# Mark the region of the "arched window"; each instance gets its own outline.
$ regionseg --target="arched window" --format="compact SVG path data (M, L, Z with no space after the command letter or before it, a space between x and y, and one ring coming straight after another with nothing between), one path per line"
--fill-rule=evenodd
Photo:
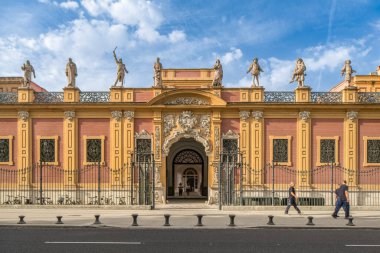
M203 164L203 160L199 153L193 150L183 150L176 155L174 159L174 164Z

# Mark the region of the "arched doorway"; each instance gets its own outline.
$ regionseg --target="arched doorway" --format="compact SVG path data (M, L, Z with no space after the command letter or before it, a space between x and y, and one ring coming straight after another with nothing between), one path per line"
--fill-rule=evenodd
M171 146L169 154L167 157L167 198L207 198L208 188L207 184L208 180L207 163L207 157L203 145L191 138L183 138ZM183 193L179 194L182 187Z

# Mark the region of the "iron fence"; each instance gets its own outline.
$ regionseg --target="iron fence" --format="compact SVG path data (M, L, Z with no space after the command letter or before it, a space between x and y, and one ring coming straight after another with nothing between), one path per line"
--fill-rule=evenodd
M118 205L122 206L129 205L151 205L154 209L154 162L151 155L139 160L134 160L130 163L117 169L113 169L100 163L86 166L79 169L62 169L61 167L40 163L24 169L19 170L13 169L0 169L0 203L4 205Z
M298 198L298 204L302 206L329 206L334 205L336 200L335 191L345 179L349 188L350 202L351 206L380 206L380 168L362 168L357 170L344 168L333 164L318 167L308 170L299 170L286 166L269 164L265 165L263 169L255 169L238 160L221 161L219 177L220 209L222 205L237 205L260 206L270 205L281 206L286 206L289 193L289 183L294 182Z

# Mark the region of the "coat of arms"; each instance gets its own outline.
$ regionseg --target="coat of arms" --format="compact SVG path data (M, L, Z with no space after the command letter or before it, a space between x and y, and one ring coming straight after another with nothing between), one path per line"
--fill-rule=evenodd
M195 115L190 111L183 111L179 116L179 117L178 121L180 125L184 130L186 132L194 128L197 123L197 119Z

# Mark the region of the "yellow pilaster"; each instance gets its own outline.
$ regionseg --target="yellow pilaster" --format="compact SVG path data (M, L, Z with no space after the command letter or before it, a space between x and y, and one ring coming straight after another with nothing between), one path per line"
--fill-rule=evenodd
M298 182L298 186L304 187L308 187L310 184L311 148L311 125L310 112L306 111L301 111L297 120L297 162L296 166L299 172Z
M348 86L342 90L342 101L345 103L353 103L357 102L358 98L358 91L357 87L353 86Z
M18 170L23 172L18 174L19 176L18 180L19 184L26 185L31 184L32 168L32 145L31 120L29 116L29 112L25 111L18 111L18 120L17 125L18 123L17 134L18 135L17 142L18 147L17 150L18 154L17 155L18 163L17 161Z
M249 125L250 111L240 111L239 116L240 114L240 134L239 149L243 156L243 162L247 164L250 160L250 147L249 149L250 136Z
M66 87L62 90L64 90L64 102L79 102L80 100L80 90L78 88L74 87Z
M157 187L163 186L162 185L161 178L165 179L166 174L166 170L162 169L162 138L162 115L161 111L154 111L153 116L154 130L153 151L155 162L155 170L156 168L155 175L155 183Z
M78 166L78 140L77 119L75 116L75 111L64 111L63 132L63 169L68 171L72 173L65 173L64 184L66 186L73 186L78 182L76 176L75 170L77 170Z
M263 102L264 100L264 88L260 86L255 86L250 89L250 101L253 102Z
M122 139L123 133L122 123L123 117L123 112L116 110L111 112L110 127L110 168L114 170L122 169L123 165L123 161L122 157L123 151L123 137ZM122 175L118 173L114 173L111 177L112 183L113 185L117 185L121 183L121 177Z
M356 172L358 167L358 159L357 161L358 153L358 112L354 111L350 111L346 113L346 117L344 121L344 134L343 138L344 156L344 167L353 171ZM346 179L352 185L357 185L357 178L355 177L356 173L349 173Z
M215 110L212 114L212 119L211 140L213 144L213 151L209 156L208 177L208 185L210 185L215 190L218 186L217 176L218 168L218 163L220 158L221 144L221 124L222 122L221 117L221 113L219 110Z
M21 103L30 103L34 101L34 90L30 88L20 87L22 88L18 88L18 102Z
M296 102L301 102L305 103L310 102L311 98L311 88L309 87L306 86L302 87L297 87L295 90Z
M249 102L249 93L250 93L248 88L244 88L246 89L240 89L240 102Z
M251 157L250 164L252 168L256 173L252 175L252 183L256 185L261 185L263 181L264 174L263 172L264 166L263 162L264 158L264 149L265 151L264 142L264 126L263 111L253 111L251 121L251 139L250 143L251 151Z
M123 93L123 102L134 102L134 89L128 88L124 88Z
M124 147L123 151L124 161L125 165L130 166L131 162L131 156L134 151L134 111L124 111L124 122L123 120L124 128Z
M124 88L122 87L116 87L114 86L110 88L110 102L123 102L123 94Z

